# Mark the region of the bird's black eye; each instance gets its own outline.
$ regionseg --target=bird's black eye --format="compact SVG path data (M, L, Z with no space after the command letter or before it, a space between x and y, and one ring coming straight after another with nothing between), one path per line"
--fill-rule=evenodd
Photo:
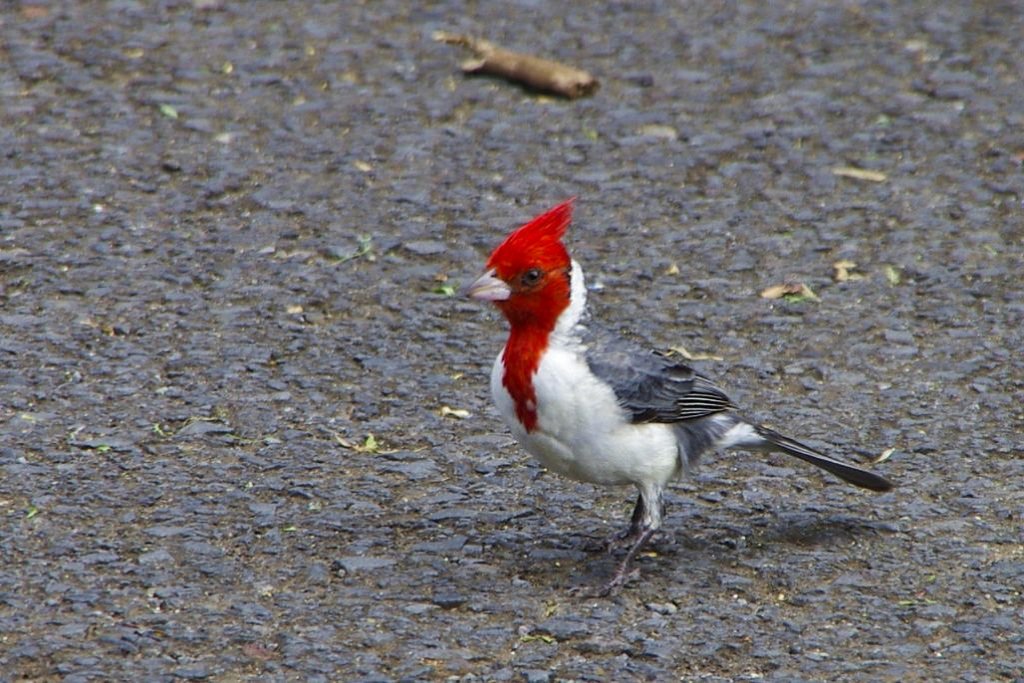
M541 279L544 273L538 268L531 268L522 274L520 281L523 287L534 287Z

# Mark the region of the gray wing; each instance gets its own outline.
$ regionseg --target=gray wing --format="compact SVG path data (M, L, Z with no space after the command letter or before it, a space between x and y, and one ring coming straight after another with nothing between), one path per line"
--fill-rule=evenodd
M735 408L728 397L709 379L695 372L692 368L661 353L649 350L632 341L607 335L588 345L586 359L589 367L594 374L612 387L620 403L629 413L633 423L657 422L662 423L676 423L700 418Z
M850 483L875 491L886 491L894 487L890 481L870 471L826 456L797 441L765 427L752 423L733 413L726 419L708 420L703 418L736 408L727 396L709 379L697 373L690 367L663 354L649 350L637 343L609 335L587 345L587 362L592 372L612 387L620 403L629 414L633 423L666 423L672 425L679 441L679 454L685 465L694 465L705 449L718 446L721 436L736 424L745 423L752 427L755 436L741 443L732 442L733 446L750 449L780 451L822 468Z

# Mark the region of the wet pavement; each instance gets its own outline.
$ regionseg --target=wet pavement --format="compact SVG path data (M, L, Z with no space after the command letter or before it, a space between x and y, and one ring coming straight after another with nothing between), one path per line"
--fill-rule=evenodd
M1024 125L1024 14L1019 3L772 3L606 3L572 8L546 3L408 3L388 0L362 3L178 2L5 3L0 9L0 680L707 680L1021 680L1024 657L1023 397ZM861 492L781 456L720 453L669 493L667 526L640 561L643 578L612 599L574 599L568 589L606 580L617 560L594 548L626 522L634 493L568 482L541 470L514 445L490 405L487 373L505 332L497 313L453 295L510 228L569 196L579 197L569 247L587 270L598 317L658 344L716 357L697 363L756 416L827 451L865 463L895 449L877 468L900 486L884 496ZM602 80L595 96L571 102L538 96L496 79L462 77L459 49L432 41L434 30L462 32L579 65ZM760 291L786 281L807 283L821 301L763 300ZM832 264L855 262L841 283Z

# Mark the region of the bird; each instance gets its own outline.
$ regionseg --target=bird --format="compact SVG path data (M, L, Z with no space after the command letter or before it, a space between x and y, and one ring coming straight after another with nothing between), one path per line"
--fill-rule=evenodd
M627 531L609 541L609 548L626 548L626 553L610 580L592 593L601 597L613 594L639 575L633 559L664 523L664 491L674 481L693 471L705 451L731 449L784 453L818 467L855 486L878 492L890 491L894 484L879 474L829 456L744 416L718 385L671 354L648 347L634 337L605 329L593 322L586 306L587 290L581 265L570 256L563 239L571 221L574 199L566 200L511 232L491 253L481 274L463 289L470 298L493 303L507 320L510 334L491 368L490 387L495 406L517 442L549 470L569 478L602 486L634 485L638 493Z

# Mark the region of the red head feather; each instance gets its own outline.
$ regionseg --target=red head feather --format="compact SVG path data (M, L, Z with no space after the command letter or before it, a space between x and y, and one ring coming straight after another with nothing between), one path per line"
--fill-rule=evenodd
M507 281L515 275L534 267L549 269L569 266L570 260L568 253L561 241L571 220L573 199L569 199L538 216L514 231L492 253L487 263L487 268L494 268L497 276Z

